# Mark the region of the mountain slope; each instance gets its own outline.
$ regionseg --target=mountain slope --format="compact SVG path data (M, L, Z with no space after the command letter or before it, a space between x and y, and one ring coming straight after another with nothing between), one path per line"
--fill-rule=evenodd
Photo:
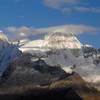
M17 48L17 46L12 44L9 42L8 41L6 36L4 35L2 34L4 33L0 33L0 75L1 77L3 73L9 65L10 62L17 57L21 55L21 51Z
M0 99L5 100L31 100L29 99L39 100L43 99L44 100L56 100L54 99L61 100L67 100L65 99L72 100L99 100L100 98L100 92L99 92L85 82L78 74L74 73L73 74L61 80L58 80L49 84L40 86L36 85L38 86L32 84L26 85L23 84L21 87L21 85L17 86L5 86L5 85L0 87Z
M91 83L95 84L95 86L98 86L97 89L100 87L100 72L99 74L100 68L100 57L99 48L97 54L95 47L94 49L89 46L85 45L85 48L83 48L84 45L80 43L78 39L76 38L74 34L70 33L52 32L54 33L50 33L46 36L45 37L43 41L42 39L40 43L39 39L38 41L30 41L30 46L28 51L26 50L25 52L33 53L33 56L37 56L39 57L40 55L44 57L47 64L51 65L52 66L58 65L62 67L66 72L72 72L72 69L78 73L87 81ZM19 49L23 50L24 46L24 45ZM27 45L29 44L24 44Z

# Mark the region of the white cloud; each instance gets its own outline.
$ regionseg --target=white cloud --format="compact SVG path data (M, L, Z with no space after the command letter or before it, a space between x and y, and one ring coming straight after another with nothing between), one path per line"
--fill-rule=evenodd
M26 38L31 35L38 32L34 32L37 30L35 29L30 27L24 26L19 27L19 28L12 26L9 27L5 28L4 30L8 35L8 37L12 40L19 40L23 38Z
M51 32L66 32L67 33L72 32L76 34L92 33L95 33L100 31L99 29L91 26L83 25L77 25L71 24L73 25L65 25L55 26L44 28L35 28L23 26L18 28L16 27L8 27L3 30L7 31L5 32L13 35L12 36L15 38L12 38L16 40L17 39L29 38L27 37L40 34L48 33L49 32L53 33Z
M63 5L67 3L70 4L74 4L79 3L80 0L44 0L44 4L49 7L58 9L63 6Z
M6 31L12 33L16 34L20 34L20 36L23 32L24 36L26 35L27 37L27 35L35 33L36 29L30 27L24 26L18 28L13 26L5 28Z
M93 3L90 2L92 1L82 0L43 0L45 5L50 8L56 9L62 11L64 13L68 12L67 13L75 12L88 13L86 12L91 13L100 13L100 7L94 7L93 8ZM100 3L100 1L98 0L96 0L94 1ZM92 6L86 6L88 5L92 5Z
M99 29L97 29L95 28L90 26L80 25L75 25L71 24L73 25L64 25L51 27L45 28L41 28L37 30L40 32L53 32L51 31L64 32L69 33L70 32L78 34L89 33L87 32L91 33L89 32L94 33Z

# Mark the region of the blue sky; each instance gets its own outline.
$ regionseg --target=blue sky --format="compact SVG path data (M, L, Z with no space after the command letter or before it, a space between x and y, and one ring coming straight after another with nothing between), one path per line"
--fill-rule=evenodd
M37 34L38 35L42 33L49 32L50 32L53 30L60 30L60 32L63 28L63 31L74 32L72 33L78 34L78 36L81 42L91 44L96 47L100 47L99 43L100 43L100 1L98 0L0 0L0 29L4 31L8 36L8 37L12 38L21 39L32 36L35 38Z

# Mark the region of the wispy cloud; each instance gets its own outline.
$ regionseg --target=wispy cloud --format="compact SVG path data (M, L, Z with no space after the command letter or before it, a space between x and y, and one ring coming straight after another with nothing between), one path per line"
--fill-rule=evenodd
M100 13L100 7L98 6L96 7L92 5L94 4L90 2L92 1L86 0L43 0L44 3L47 7L59 10L63 12L63 13L67 13L65 12L69 13L74 12L89 13ZM100 3L100 1L98 0L96 0L94 1Z
M76 4L80 3L80 0L43 0L44 4L47 6L52 8L59 9L65 5L63 4Z
M45 28L41 28L37 30L40 32L55 32L53 31L58 32L64 32L68 33L71 32L75 34L79 34L88 33L95 33L100 30L91 26L83 25L77 25L71 24L73 25L66 25L56 26Z
M64 13L68 12L66 13L70 12L68 13L74 12L87 13L91 13L89 12L94 13L100 13L100 8L91 7L87 8L89 7L74 7L70 8L63 8L62 11Z
M16 40L18 39L29 38L27 37L37 35L40 34L48 33L52 32L50 33L55 32L65 32L66 34L72 32L75 34L80 34L91 33L95 33L100 32L99 28L91 27L93 26L81 25L77 25L71 24L73 25L65 25L55 26L43 28L35 28L23 26L18 28L19 27L8 27L3 30L7 33L10 33L7 35L11 35L9 36L14 37L10 39Z
M8 36L10 40L16 40L14 41L19 40L25 38L29 38L27 37L33 34L35 34L35 29L30 27L24 26L18 28L13 26L11 26L4 29L4 30ZM36 33L37 33L37 32L36 31Z

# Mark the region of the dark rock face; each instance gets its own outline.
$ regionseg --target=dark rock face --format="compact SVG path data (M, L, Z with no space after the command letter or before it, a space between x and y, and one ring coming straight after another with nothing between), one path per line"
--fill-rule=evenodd
M84 58L87 58L92 57L93 61L93 64L97 65L100 64L100 49L97 49L93 47L88 47L84 46L82 47L83 53Z
M34 92L36 91L33 91L29 93L25 93L22 95L16 95L18 94L10 95L0 95L0 99L3 100L84 100L70 88L69 89L65 89L61 88L63 89L57 89L49 91L43 91L41 92L46 92L41 94L35 95Z
M58 75L59 79L61 78L62 79L70 75L71 74L66 73L65 71L60 68L60 66L50 66L46 64L44 60L39 59L38 61L33 62L33 68L38 71L42 73L47 73L53 76L57 77Z
M4 85L0 86L0 100L100 100L100 92L99 92L93 88L90 87L92 86L87 86L87 83L85 82L84 81L78 74L74 73L73 75L69 75L71 76L64 78L66 79L56 81L50 84L43 86L36 86L32 84L28 85L18 86L10 86Z

